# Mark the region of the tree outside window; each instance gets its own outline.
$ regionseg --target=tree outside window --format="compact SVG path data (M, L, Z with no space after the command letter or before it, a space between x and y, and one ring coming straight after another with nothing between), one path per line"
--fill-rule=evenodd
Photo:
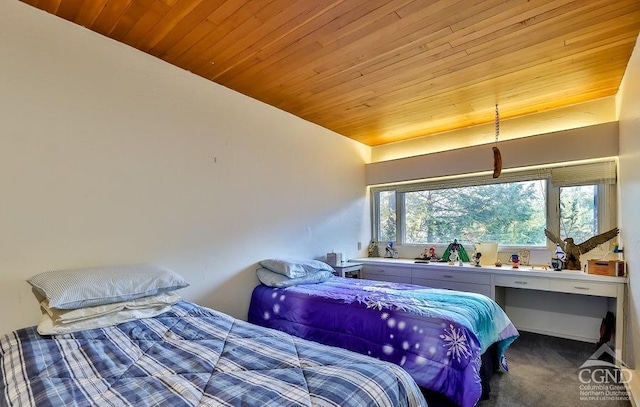
M456 239L461 242L470 243L488 241L494 241L504 245L545 245L544 229L546 224L546 201L545 182L541 180L531 181L420 191L405 193L405 220L406 230L404 240L406 244L448 243Z
M597 185L588 185L586 186L580 186L564 187L560 188L560 236L562 240L568 237L573 238L575 242L579 243L585 241L598 233L597 194Z

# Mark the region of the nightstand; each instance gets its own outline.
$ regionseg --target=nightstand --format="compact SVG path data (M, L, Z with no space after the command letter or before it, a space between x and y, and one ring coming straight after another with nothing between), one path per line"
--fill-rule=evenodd
M338 265L332 266L336 275L341 277L352 278L361 278L361 274L363 263L343 262Z

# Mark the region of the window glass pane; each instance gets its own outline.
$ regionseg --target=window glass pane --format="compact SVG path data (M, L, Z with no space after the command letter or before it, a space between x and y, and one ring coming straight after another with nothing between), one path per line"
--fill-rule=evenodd
M396 191L381 191L379 194L379 214L378 237L378 241L389 242L396 242Z
M463 243L471 243L493 241L505 245L546 245L544 230L546 226L546 180L541 180L412 192L405 193L406 228L405 243L414 244L449 243L455 239Z
M560 236L562 240L568 237L573 238L576 243L583 242L598 233L597 194L597 185L589 185L587 186L564 187L560 188Z

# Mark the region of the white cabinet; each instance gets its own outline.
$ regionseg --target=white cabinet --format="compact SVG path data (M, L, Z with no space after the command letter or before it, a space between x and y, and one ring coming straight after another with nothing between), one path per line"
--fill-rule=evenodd
M491 274L485 274L473 272L469 272L446 265L440 267L431 265L427 267L418 265L414 267L400 266L395 266L382 263L383 264L365 264L362 271L364 279L402 283L409 283L427 287L447 289L479 293L487 296L493 298L491 286Z
M459 291L479 293L488 297L492 296L490 285L486 285L452 281L448 280L436 280L420 278L414 278L412 282L414 284L434 288L439 288Z
M418 285L435 288L439 288L478 293L493 298L491 286L491 274L486 274L466 271L449 266L442 266L442 268L435 266L422 267L418 266L412 269L412 283Z
M481 267L450 265L443 263L435 263L421 264L409 259L364 258L356 260L363 263L363 278L373 280L406 283L429 287L479 293L490 297L503 307L514 323L520 329L573 339L592 341L593 337L585 336L585 332L597 332L602 317L607 310L615 311L616 319L616 332L620 333L624 332L624 311L626 278L592 275L569 271L543 271L522 267L515 269L508 267ZM618 353L622 351L623 335L618 333L615 337L615 348Z
M386 281L400 283L411 283L411 269L406 267L372 264L365 264L362 271L364 280L365 279L380 281Z
M616 297L618 288L616 285L604 282L588 282L576 280L563 280L554 282L550 286L550 291L555 291L578 294L607 297Z
M353 263L341 262L340 264L333 266L334 272L337 276L348 278L361 278L361 274L363 265L362 263Z
M496 286L507 287L519 288L523 288L535 290L549 290L550 286L549 279L545 278L523 276L503 275L496 275L494 280Z

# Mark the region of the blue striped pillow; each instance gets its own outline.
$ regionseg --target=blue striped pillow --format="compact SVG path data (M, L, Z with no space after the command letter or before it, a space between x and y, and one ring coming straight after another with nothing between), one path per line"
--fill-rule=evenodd
M175 272L155 265L145 264L97 267L82 269L49 271L38 274L27 280L37 292L48 300L50 308L63 309L74 309L126 301L176 290L190 285L182 276Z

